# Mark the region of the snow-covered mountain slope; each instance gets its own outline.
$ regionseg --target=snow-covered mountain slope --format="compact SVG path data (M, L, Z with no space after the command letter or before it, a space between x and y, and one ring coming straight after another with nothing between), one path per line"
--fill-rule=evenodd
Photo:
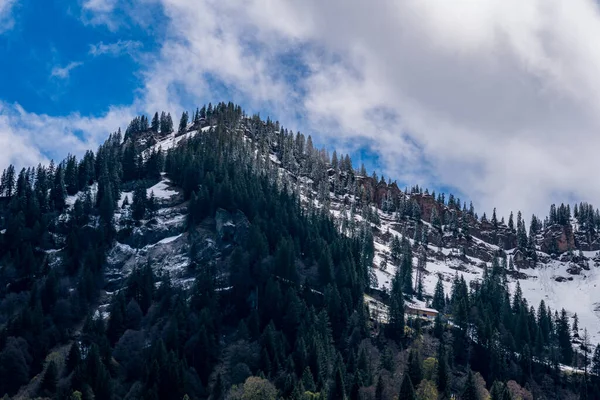
M576 313L579 319L580 336L586 328L591 342L595 344L600 343L600 261L598 252L583 250L579 256L565 254L557 260L552 259L549 255L539 252L540 260L535 268L519 269L508 275L508 284L513 294L518 283L530 306L537 308L541 300L554 310L565 309L572 318ZM484 268L490 268L492 264L476 257L461 255L461 249L454 247L437 247L430 244L427 247L427 260L423 276L424 293L428 297L432 296L438 280L438 275L442 277L446 295L451 292L452 281L456 274L462 275L469 285L483 278ZM378 211L381 225L376 227L373 223L375 252L373 266L377 280L377 289L388 290L397 267L390 262L391 246L391 237L396 236L401 238L402 234L396 229L395 216ZM478 245L487 248L489 253L498 252L498 246L489 244L474 238ZM418 263L416 255L413 259L413 268L416 272ZM515 249L505 251L509 258ZM340 211L333 211L333 215L339 217ZM408 239L414 247L414 239Z
M258 135L248 119L236 131L243 133L247 142L262 141L266 143L262 150L255 149L257 163L271 171L274 179L297 193L303 205L308 209L327 209L337 222L340 229L350 235L358 226L367 224L372 231L375 251L373 262L373 287L380 290L388 290L397 267L391 258L393 238L405 236L413 248L413 274L418 272L418 257L424 255L423 286L426 304L433 294L438 277L442 278L446 294L450 294L452 281L456 274L462 275L469 285L481 280L485 269L490 267L492 258L498 256L514 260L515 269L507 271L508 284L513 292L518 282L530 306L537 308L541 300L554 310L563 308L572 316L576 313L579 318L580 335L586 328L593 343L600 343L600 292L596 289L600 281L600 258L595 251L579 251L571 245L571 250L562 252L558 257L541 251L548 248L548 238L569 244L569 235L576 237L581 227L573 220L569 231L553 225L536 235L537 246L535 266L517 247L516 232L502 223L497 227L467 215L458 208L436 204L435 198L421 192L412 193L400 190L394 184L378 183L369 177L356 174L353 184L340 184L344 180L349 181L340 168L330 165L327 171L328 185L315 184L314 173L303 171L300 166L303 162L282 151L277 129L265 140ZM170 187L166 176L159 183L147 191L162 200L154 222L144 221L136 234L143 236L144 229L163 233L152 234L152 240L143 240L135 246L119 242L108 256L112 263L118 266L139 264L150 259L159 260L173 276L181 282L187 282L183 267L190 263L187 257L187 235L184 231L185 207L172 200L177 197L177 188ZM186 139L210 130L214 126L206 126L196 130L192 129L182 135L171 134L153 141L144 154L160 149L166 151ZM407 218L397 211L383 211L384 200L393 196L404 199L406 203L417 203L423 218ZM433 209L467 220L468 226L462 226L451 233L450 223L433 226ZM361 191L372 192L371 198L381 198L366 205L359 197ZM415 241L417 229L425 230L430 236L425 246L421 239ZM115 216L117 220L127 218L127 206ZM120 207L127 195L131 201L131 193L122 193ZM207 244L214 243L217 237L206 237Z
M541 300L554 310L565 309L571 318L577 313L579 321L579 335L583 335L583 330L587 329L590 342L594 344L600 343L600 292L597 288L600 284L600 254L595 251L569 251L554 260L550 255L539 250L538 246L538 259L535 268L515 269L507 274L509 287L513 294L518 282L529 305L537 309ZM423 272L423 285L425 297L431 299L439 276L442 278L446 295L451 292L452 281L456 275L463 276L469 286L483 278L484 269L491 267L492 262L469 254L497 255L503 253L506 258L514 258L517 248L502 250L499 246L473 236L468 246L472 248L463 252L463 246L452 246L453 240L443 240L437 245L428 244L425 248L422 244L416 244L409 234L407 238L415 249L426 249L426 263ZM370 223L373 230L375 254L372 268L377 281L372 286L377 289L388 290L397 267L391 260L391 241L394 236L402 239L402 226L398 222L398 214L385 212L378 208L374 208L380 224ZM330 194L329 210L334 218L341 224L342 219L353 218L357 224L364 223L365 219L362 215L350 211L355 200L354 196ZM308 178L300 178L296 182L299 187L302 199L306 206L322 207ZM275 154L271 154L269 158L283 176L290 175L289 171L285 170ZM418 262L416 253L413 257L413 274L417 273ZM433 225L421 219L420 223L433 230ZM577 229L576 222L572 221L573 228ZM405 223L414 227L414 223Z

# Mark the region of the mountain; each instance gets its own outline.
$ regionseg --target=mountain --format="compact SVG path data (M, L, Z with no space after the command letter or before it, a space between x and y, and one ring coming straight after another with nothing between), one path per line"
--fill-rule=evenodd
M176 131L170 114L135 117L124 133L116 132L95 152L18 172L12 166L3 171L0 190L0 391L16 398L150 399L155 398L280 398L391 398L416 392L420 399L469 394L537 398L599 393L600 349L590 356L600 339L595 291L600 255L600 213L588 204L552 206L544 221L534 216L528 233L521 214L504 218L481 216L455 196L433 192L417 186L408 189L353 165L350 158L315 148L311 137L285 130L276 122L246 115L238 105L221 103L183 114ZM432 320L405 315L405 310L426 309L439 316Z

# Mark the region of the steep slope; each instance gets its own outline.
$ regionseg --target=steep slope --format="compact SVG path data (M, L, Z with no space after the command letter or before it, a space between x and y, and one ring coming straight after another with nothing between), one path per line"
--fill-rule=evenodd
M225 398L241 398L255 383L285 398L369 398L378 391L393 399L408 374L420 381L419 353L444 363L451 356L452 376L433 384L450 395L462 392L469 367L479 371L489 383L514 379L530 384L540 399L555 389L536 384L561 378L559 365L573 361L568 316L552 313L562 307L581 314L579 329L595 327L595 298L589 289L597 280L596 233L600 220L588 206L579 206L572 218L567 207L553 207L545 222L534 218L528 236L519 213L516 224L480 217L458 199L418 188L400 190L398 185L352 165L350 158L314 148L311 137L289 132L272 121L244 115L240 107L223 103L195 113L190 124L185 112L177 132L171 130L170 116L155 117L151 128L145 115L134 119L123 136L117 131L94 153L88 152L80 162L72 155L58 165L3 173L0 196L0 393L63 398ZM404 316L405 302L437 307L445 315L434 323ZM577 378L564 378L564 391L583 386ZM543 308L539 318L532 307L542 299L553 310ZM439 277L446 295L433 299ZM365 302L385 320L368 314Z
M447 202L417 187L407 191L400 190L397 185L353 171L347 156L337 160L337 154L332 161L324 151L311 150L317 155L300 154L296 148L303 145L301 137L285 132L270 122L259 124L251 118L245 118L239 128L248 142L259 141L260 145L257 154L264 168L276 170L281 185L286 184L299 194L306 209L326 208L336 220L340 229L345 230L351 219L356 227L368 220L373 233L374 249L372 288L388 291L398 264L391 259L392 238L406 236L416 252L413 259L415 284L419 271L418 254L423 254L426 260L422 272L425 299L431 299L438 277L442 277L446 294L451 292L452 281L458 272L471 286L482 280L485 268L490 268L494 257L505 258L509 286L513 292L518 282L529 304L537 308L541 300L553 309L565 308L570 316L578 315L581 336L586 328L593 343L600 343L600 297L596 289L600 260L598 239L590 239L590 235L574 217L562 224L545 222L524 247L518 245L518 230L502 222L489 221L484 217L480 220L473 211L460 206L460 200L450 195ZM214 128L209 125L194 127L190 124L185 134L173 134L157 139L147 152L160 149L164 151L185 140ZM316 168L307 167L311 162L316 163ZM310 160L311 156L321 160Z

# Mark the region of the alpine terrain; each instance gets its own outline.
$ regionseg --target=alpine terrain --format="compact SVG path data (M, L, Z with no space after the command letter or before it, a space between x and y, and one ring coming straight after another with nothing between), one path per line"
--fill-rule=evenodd
M402 399L600 399L600 266L600 212L588 203L550 205L548 216L497 215L495 210L478 210L456 196L417 186L405 187L353 163L349 156L316 148L311 137L285 130L278 122L245 114L239 105L222 103L183 113L175 127L170 113L136 117L125 131L114 132L98 149L57 162L18 170L12 165L3 171L0 186L0 397L19 399Z

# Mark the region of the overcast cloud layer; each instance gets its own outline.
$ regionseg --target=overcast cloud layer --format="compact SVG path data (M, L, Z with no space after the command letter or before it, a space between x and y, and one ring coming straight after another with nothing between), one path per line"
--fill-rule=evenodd
M283 125L313 134L316 142L350 150L362 145L379 154L385 176L410 184L454 187L488 214L495 205L503 216L512 210L545 215L550 203L573 200L600 203L600 184L593 178L600 167L600 129L600 48L594 44L600 33L600 17L596 3L590 0L467 0L452 2L441 0L379 0L376 6L369 0L244 0L174 0L126 2L131 18L115 15L115 0L88 0L82 4L81 23L116 31L129 24L139 24L142 11L159 5L167 20L158 53L144 54L142 46L126 41L89 46L98 54L126 50L140 52L144 85L133 105L116 109L106 105L107 114L98 119L79 115L55 116L33 115L13 104L0 103L0 164L29 164L46 158L46 154L57 157L98 145L110 131L125 125L134 113L167 109L177 114L205 99L230 100L214 96L225 87L234 99L255 112L268 108Z

